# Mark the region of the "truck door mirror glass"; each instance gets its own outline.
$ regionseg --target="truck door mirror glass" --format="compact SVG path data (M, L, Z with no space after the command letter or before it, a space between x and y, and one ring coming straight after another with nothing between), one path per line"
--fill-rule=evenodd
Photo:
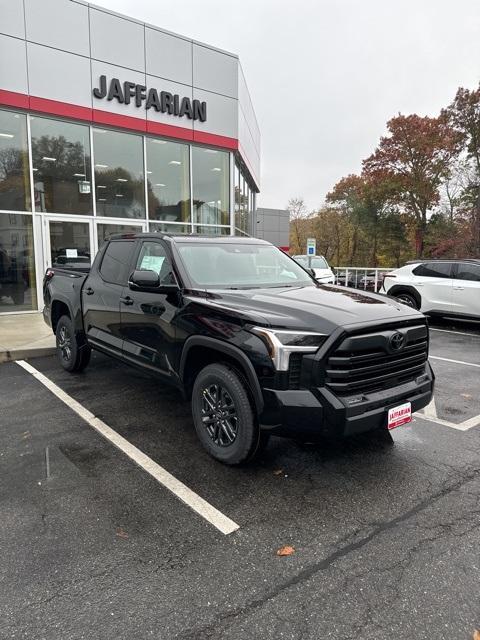
M160 283L159 276L155 271L151 270L141 269L143 270L135 270L130 277L128 284L131 289L141 289L148 288L146 289L158 288Z

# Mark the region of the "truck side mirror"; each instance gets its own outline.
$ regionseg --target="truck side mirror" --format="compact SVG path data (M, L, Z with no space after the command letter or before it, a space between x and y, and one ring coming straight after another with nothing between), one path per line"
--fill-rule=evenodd
M155 271L149 270L135 270L131 275L129 279L128 284L131 289L141 289L148 288L146 289L158 288L160 283L159 280L159 275Z

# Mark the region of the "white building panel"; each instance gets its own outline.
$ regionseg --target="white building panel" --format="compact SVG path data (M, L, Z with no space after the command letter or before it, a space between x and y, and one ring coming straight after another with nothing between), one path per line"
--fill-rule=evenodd
M0 33L20 38L25 38L25 32L24 13L23 0L0 0Z
M238 138L238 100L214 93L212 93L194 88L193 93L193 98L207 103L207 117L206 122L194 121L194 130L203 131L233 138Z
M91 56L95 59L142 72L145 72L145 25L90 7L90 14Z
M25 41L4 35L0 35L0 89L24 94L28 94Z
M234 56L194 43L193 46L193 81L194 87L221 94L233 98L238 98L238 58Z
M107 80L107 91L112 78L116 78L120 81L122 88L122 93L124 93L123 83L127 81L145 86L146 80L145 74L94 60L92 60L92 84L91 88L93 108L126 116L131 116L146 119L144 106L140 107L136 107L135 102L135 98L131 97L129 104L119 102L116 98L108 101L107 97L98 100L93 94L93 89L99 86L99 79L101 75L105 75Z
M146 40L146 70L147 74L185 84L192 85L192 49L193 45L192 41L188 40L151 28L147 26L145 34Z
M90 55L89 38L88 7L76 2L61 0L25 0L26 38L30 41L88 57Z
M33 43L27 43L29 89L32 96L60 101L76 105L88 107L92 107L91 92L90 59Z
M187 97L191 100L193 99L192 91L192 87L188 85L176 83L166 80L160 79L154 76L147 75L147 89L156 88L160 97L161 90L169 92L173 95L178 94L180 98ZM192 130L194 121L185 116L180 117L172 114L156 111L153 107L147 110L147 120L161 123Z

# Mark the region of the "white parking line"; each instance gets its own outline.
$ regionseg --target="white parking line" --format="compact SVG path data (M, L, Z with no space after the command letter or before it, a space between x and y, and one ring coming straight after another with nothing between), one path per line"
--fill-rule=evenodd
M429 355L429 359L433 359L452 363L475 367L480 368L480 364L479 364L452 359L436 356Z
M434 331L448 333L466 336L471 337L480 338L480 334L469 333L467 332L462 332L450 330L441 329L430 327L430 331Z
M95 417L92 413L31 365L25 361L21 360L16 363L33 376L101 435L125 454L156 480L170 491L188 506L224 534L227 535L239 529L239 525L227 517L181 482L102 421Z
M472 428L480 425L480 415L475 416L460 423L455 423L439 418L438 419L436 406L434 397L431 401L422 411L417 412L417 416L428 421L462 431L466 431Z

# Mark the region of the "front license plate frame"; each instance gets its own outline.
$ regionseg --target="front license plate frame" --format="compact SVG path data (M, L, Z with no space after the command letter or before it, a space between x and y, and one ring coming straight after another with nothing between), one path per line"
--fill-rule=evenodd
M406 402L394 407L388 409L387 420L387 427L389 431L403 425L411 422L412 420L411 402Z

